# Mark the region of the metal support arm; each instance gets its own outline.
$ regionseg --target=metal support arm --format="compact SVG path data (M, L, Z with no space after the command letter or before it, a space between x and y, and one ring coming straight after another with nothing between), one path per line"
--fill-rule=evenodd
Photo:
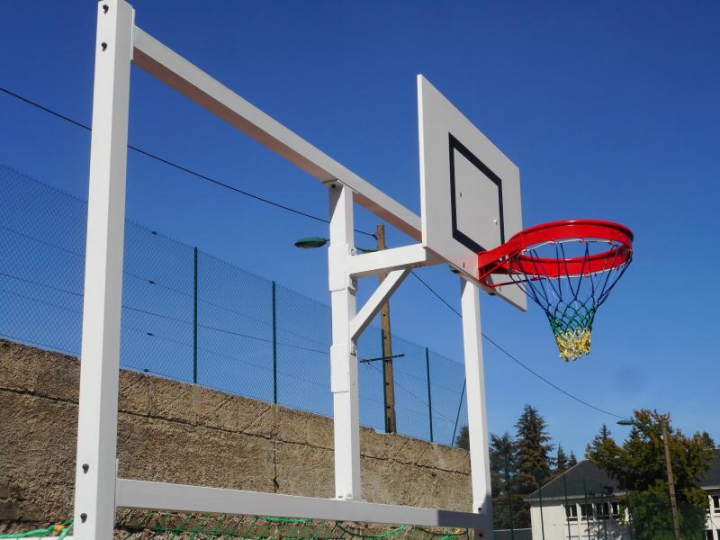
M386 278L367 301L363 307L353 319L350 326L350 332L352 339L357 340L362 332L366 329L391 295L394 293L411 271L408 267L390 272Z
M393 270L408 268L412 269L445 263L444 261L436 257L429 252L420 244L415 244L354 256L348 262L348 273L355 278L372 276Z

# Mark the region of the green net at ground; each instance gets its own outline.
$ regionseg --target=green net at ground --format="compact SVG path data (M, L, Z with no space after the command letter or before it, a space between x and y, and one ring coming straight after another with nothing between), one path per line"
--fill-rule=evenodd
M404 525L390 526L326 520L284 518L218 514L191 514L162 511L149 511L125 510L118 513L115 537L123 539L172 540L223 540L236 539L259 540L355 540L469 540L468 531L463 529L430 529ZM51 537L64 538L72 533L72 519L64 523L22 533L0 535L0 539L40 538Z

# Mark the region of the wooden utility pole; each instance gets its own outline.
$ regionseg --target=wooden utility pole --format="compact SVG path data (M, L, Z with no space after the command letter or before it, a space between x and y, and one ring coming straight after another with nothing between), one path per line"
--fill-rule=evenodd
M386 301L381 309L382 350L383 362L384 399L385 409L385 433L397 433L395 402L393 360L389 301ZM377 239L377 250L380 251L386 249L385 231L384 225L379 224L376 231ZM379 277L381 284L385 278L387 274L381 273Z
M668 479L669 491L671 505L673 518L674 530L676 540L680 540L680 528L678 511L675 491L673 471L672 468L670 452L669 439L667 427L667 421L662 421L662 430Z

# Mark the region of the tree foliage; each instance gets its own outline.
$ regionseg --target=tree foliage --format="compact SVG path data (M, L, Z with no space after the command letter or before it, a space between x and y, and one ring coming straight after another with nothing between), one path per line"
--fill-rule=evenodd
M598 434L594 437L592 442L587 445L586 450L586 457L588 460L591 453L598 450L607 440L611 438L611 432L607 425L603 423Z
M637 540L657 540L672 532L672 523L663 437L663 425L667 430L670 453L678 504L681 511L681 528L684 537L694 538L701 534L704 527L704 516L707 505L707 496L697 483L708 471L712 463L714 443L707 433L685 436L682 431L673 429L670 423L670 416L647 410L635 411L634 424L627 439L619 445L604 429L587 447L587 458L618 481L621 489L632 494L623 501L630 508Z
M555 464L555 474L561 474L566 471L569 467L569 461L567 456L561 444L558 444L556 457Z
M550 437L546 430L547 425L544 419L534 407L526 405L516 425L517 432L516 439L516 456L517 464L515 482L518 493L527 495L535 491L541 485L550 478L553 464L553 460L550 455L554 446L550 442ZM528 504L524 504L521 511L518 515L517 527L530 527L530 513Z
M550 437L546 430L547 425L544 419L534 407L526 405L516 425L517 431L517 445L518 481L522 490L530 493L538 488L540 484L550 477L553 464L553 460L550 455L553 448Z
M494 514L494 528L499 529L506 529L515 526L517 515L523 507L522 495L517 493L516 485L516 444L512 436L506 432L501 436L491 435L490 450L490 456L492 491Z
M456 437L455 441L455 445L463 449L468 451L470 450L469 429L467 425L461 427L460 431Z
M515 426L517 430L515 438L509 433L490 436L490 461L492 493L494 512L494 525L495 529L525 528L530 526L529 505L523 499L552 477L577 463L574 453L568 458L561 446L558 447L557 460L551 456L553 446L550 441L545 420L533 406L526 405ZM467 426L463 426L454 441L457 446L469 450L469 431Z

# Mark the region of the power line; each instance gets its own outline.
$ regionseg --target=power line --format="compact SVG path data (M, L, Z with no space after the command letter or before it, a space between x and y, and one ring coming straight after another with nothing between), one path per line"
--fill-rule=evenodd
M257 201L294 214L316 221L329 224L329 220L288 206L231 185L227 183L194 170L136 146L128 144L128 148L142 155L190 175ZM1 86L0 91L27 104L87 131L93 131L90 126L51 109ZM376 234L358 229L354 229L357 233L375 238Z
M429 291L447 307L457 315L457 316L462 317L461 313L456 309L448 302L428 284L414 272L411 272L412 275Z
M604 414L621 419L627 418L625 416L621 416L603 409L592 404L570 393L549 380L528 366L501 346L495 341L483 332L482 337L488 342L510 359L527 371L556 390L579 403ZM420 283L453 312L458 316L462 317L461 313L450 304L428 284L413 272L412 274Z

